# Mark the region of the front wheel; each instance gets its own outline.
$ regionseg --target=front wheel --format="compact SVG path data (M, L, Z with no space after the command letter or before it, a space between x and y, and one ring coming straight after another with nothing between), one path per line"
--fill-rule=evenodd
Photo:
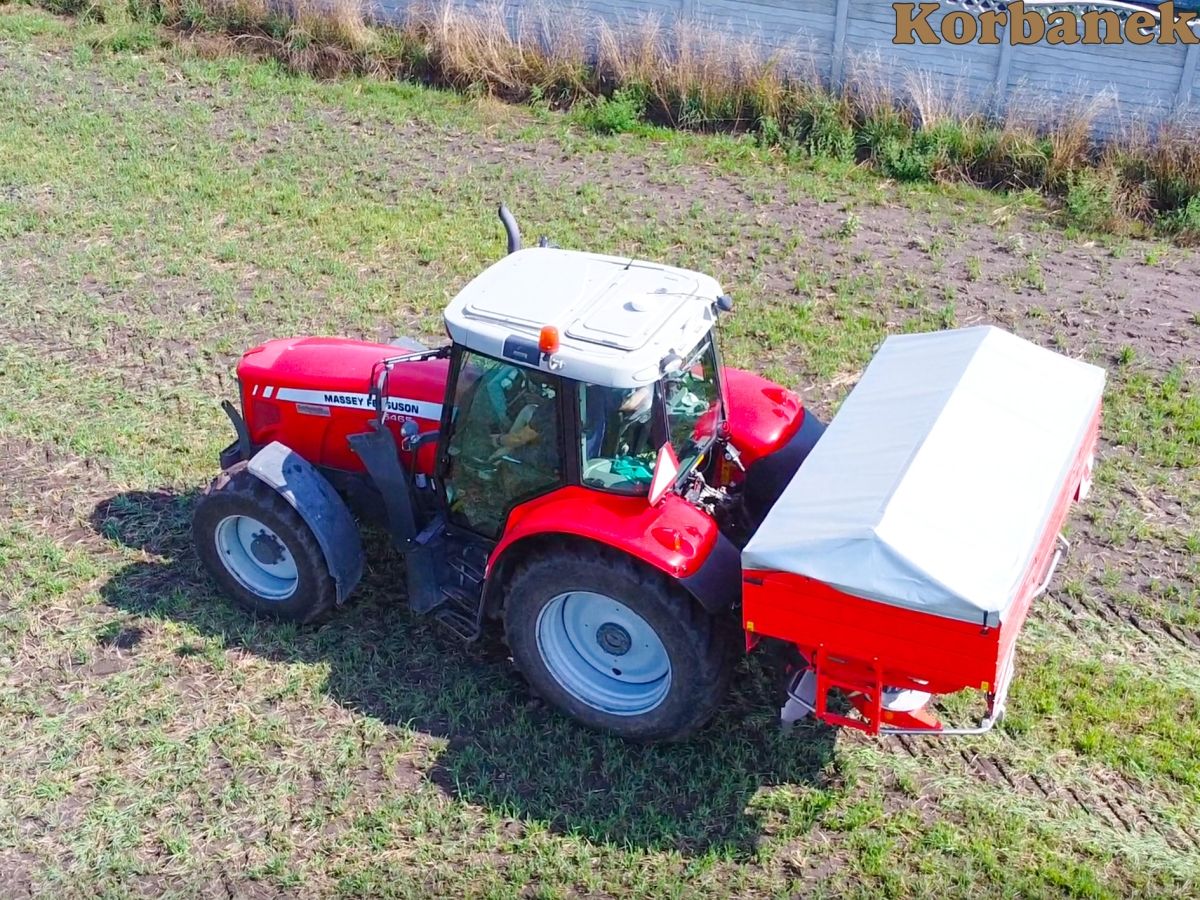
M637 740L676 740L685 737L710 719L725 694L732 662L731 643L716 620L700 609L692 598L665 577L621 555L587 547L565 545L557 552L538 555L520 566L505 589L505 632L514 660L535 690L556 706L583 724Z
M282 497L248 471L243 462L220 475L198 500L193 519L193 534L196 550L201 562L227 594L244 609L274 618L300 623L312 622L336 604L336 586L316 538L299 513Z

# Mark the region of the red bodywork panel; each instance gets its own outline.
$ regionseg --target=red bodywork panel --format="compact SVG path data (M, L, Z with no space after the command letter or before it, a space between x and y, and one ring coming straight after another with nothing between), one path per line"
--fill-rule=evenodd
M768 636L794 643L817 670L819 713L823 712L824 691L833 686L860 695L859 710L872 707L860 698L878 699L880 685L945 694L969 688L992 691L1009 676L1015 644L1035 594L1053 561L1058 537L1081 485L1090 479L1090 464L1098 440L1099 408L1077 453L1015 595L1016 599L999 627L987 628L967 622L859 598L800 575L771 571L745 571L743 575L743 622L749 638ZM823 715L824 720L876 732L892 718L883 710L872 720L849 719L832 713Z
M668 494L658 505L650 506L644 496L628 496L576 486L569 486L518 505L510 514L501 540L493 550L488 565L489 572L507 549L521 540L541 534L570 534L618 548L675 578L684 578L696 571L707 557L717 539L718 529L713 519L675 494Z
M799 396L787 389L756 374L727 367L723 369L727 421L731 442L740 454L742 463L747 466L785 445L795 434L803 422L804 408Z
M385 358L401 355L404 351L395 346L337 338L276 339L245 353L238 367L244 415L252 441L256 446L279 440L316 465L351 471L362 471L362 462L350 448L347 436L365 431L375 412L367 397L373 366ZM401 422L412 418L422 432L438 430L449 366L448 360L434 359L398 364L389 380L387 421L399 440ZM430 441L420 448L414 472L431 475L435 464L436 443Z

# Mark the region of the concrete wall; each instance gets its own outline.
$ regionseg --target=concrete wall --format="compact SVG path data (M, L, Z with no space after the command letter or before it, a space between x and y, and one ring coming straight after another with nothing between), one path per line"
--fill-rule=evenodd
M651 13L669 24L678 17L757 41L767 48L785 48L827 83L838 84L868 74L893 84L902 96L914 81L920 81L924 94L934 93L987 112L1007 110L1042 118L1066 107L1094 106L1096 130L1104 135L1136 121L1156 122L1172 118L1200 122L1200 46L1168 45L1049 46L967 45L894 45L895 13L887 0L573 0L509 0L505 5L514 22L524 9L547 8L628 25ZM930 18L935 25L947 11L996 5L990 0L942 0L943 11ZM383 16L403 16L413 0L381 0ZM463 8L482 8L495 0L451 0ZM1083 5L1062 7L1082 11Z

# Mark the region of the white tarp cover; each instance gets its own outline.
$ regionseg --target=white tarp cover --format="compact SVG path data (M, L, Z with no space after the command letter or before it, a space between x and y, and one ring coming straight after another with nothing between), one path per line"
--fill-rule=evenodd
M888 338L742 554L744 569L782 571L811 577L852 595L961 620L998 625L1011 604L1101 398L1106 373L1102 369L1041 348L992 326Z

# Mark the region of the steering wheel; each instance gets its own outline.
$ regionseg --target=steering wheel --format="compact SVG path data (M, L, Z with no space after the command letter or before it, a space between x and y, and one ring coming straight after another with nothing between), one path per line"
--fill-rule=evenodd
M502 426L506 421L510 423L516 415L511 408L528 389L528 375L516 366L501 366L486 374L478 383L477 390L483 390L496 427ZM506 389L501 383L507 378L512 378L511 382Z
M527 374L519 367L514 367L513 382L507 392L505 414L509 422L515 421L517 415L527 403L527 396L532 390L531 382Z

